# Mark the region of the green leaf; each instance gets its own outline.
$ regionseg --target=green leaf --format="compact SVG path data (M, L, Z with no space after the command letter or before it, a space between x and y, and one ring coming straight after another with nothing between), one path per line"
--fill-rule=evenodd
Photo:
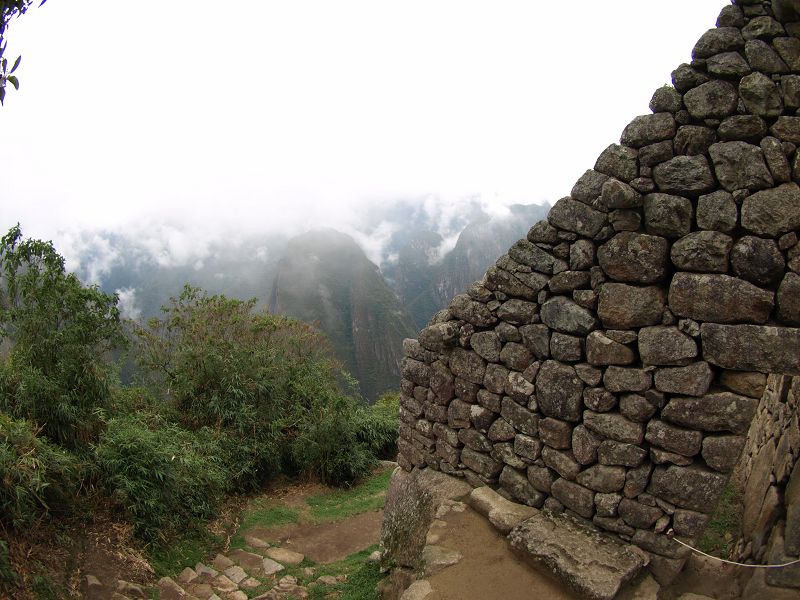
M5 94L5 89L4 87L0 87L0 105L3 105Z
M15 61L10 72L11 73L12 73L16 70L19 65L21 61L21 54Z
M8 81L13 85L16 90L19 90L19 82L16 76L12 75L7 76L7 81Z

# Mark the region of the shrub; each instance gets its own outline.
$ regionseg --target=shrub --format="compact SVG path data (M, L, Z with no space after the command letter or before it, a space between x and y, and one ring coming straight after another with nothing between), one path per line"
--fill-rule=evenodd
M31 525L35 522L50 515L67 512L73 504L77 486L81 478L82 469L80 464L73 456L44 439L39 437L29 422L12 418L0 412L0 520L18 530Z
M107 404L114 375L106 356L111 349L124 344L116 297L104 293L95 286L84 287L74 274L66 274L63 259L49 242L23 239L18 225L0 239L0 341L9 340L12 345L9 355L0 369L0 408L13 416L30 420L52 441L72 449L84 449L97 435L102 425L102 410Z
M358 438L368 446L371 452L379 458L392 460L396 457L399 422L399 393L385 393L371 406L362 410L357 418Z
M353 391L355 383L332 358L326 338L312 327L297 320L254 311L255 300L246 301L211 295L186 285L181 296L162 309L164 316L136 329L138 361L158 389L167 390L165 400L174 407L180 423L188 429L211 428L219 435L221 450L235 488L255 487L279 472L311 472L327 483L343 483L368 473L379 451L385 447L393 426L382 411L365 412Z
M107 488L117 502L124 508L138 535L148 540L156 541L190 525L197 520L212 518L225 487L225 474L219 457L220 450L210 430L203 428L191 433L152 414L142 416L126 415L110 420L95 449L96 460Z

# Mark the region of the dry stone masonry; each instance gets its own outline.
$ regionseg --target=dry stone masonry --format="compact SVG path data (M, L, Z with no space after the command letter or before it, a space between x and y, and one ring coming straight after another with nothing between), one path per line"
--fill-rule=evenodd
M770 374L753 420L741 458L734 472L743 494L742 536L737 545L735 555L738 561L752 560L761 563L782 564L797 558L800 552L800 378ZM757 570L744 588L743 597L779 599L785 597L797 598L800 593L800 564L785 568ZM764 387L764 375L740 379L739 385L742 392L756 397ZM794 595L779 596L780 588L794 591Z
M800 4L795 0L738 0L723 9L716 24L694 46L691 64L681 64L672 74L673 85L656 90L650 103L652 114L636 117L575 184L573 190L469 288L404 345L399 462L407 470L426 467L464 478L474 487L489 485L516 502L568 513L651 553L651 571L664 580L681 568L687 551L665 535L671 529L678 538L694 544L720 497L741 452L759 401L752 391L753 373L800 374L800 151Z

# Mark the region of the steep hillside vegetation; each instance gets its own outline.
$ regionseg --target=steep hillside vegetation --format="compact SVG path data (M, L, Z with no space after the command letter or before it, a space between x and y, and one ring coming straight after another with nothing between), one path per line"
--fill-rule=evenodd
M330 339L335 352L347 369L359 380L362 394L369 399L375 399L381 392L395 388L400 375L399 364L403 339L414 333L411 322L398 299L386 283L378 270L351 237L333 230L324 230L301 235L290 241L278 266L269 303L270 311L318 324Z

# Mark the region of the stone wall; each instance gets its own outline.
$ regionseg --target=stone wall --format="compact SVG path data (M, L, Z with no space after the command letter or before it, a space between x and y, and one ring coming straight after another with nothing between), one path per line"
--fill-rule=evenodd
M800 558L800 448L800 377L770 375L747 437L745 448L735 472L739 486L743 491L742 537L736 546L735 556L737 560L759 563L780 564ZM800 588L800 564L789 568L764 570L756 575L749 585L752 597L756 595L755 590L770 586ZM774 589L767 597L776 597Z
M620 144L611 144L562 200L475 283L432 319L416 340L405 340L400 418L399 461L404 468L427 467L463 477L474 486L491 485L510 498L537 507L567 511L653 554L653 572L672 573L681 567L685 551L665 535L668 530L690 543L695 542L715 507L746 441L745 435L758 405L754 372L800 374L800 308L800 151L800 2L738 0L721 11L716 27L702 36L692 51L693 63L680 65L672 74L673 84L655 91L650 104L653 114L637 117L623 130Z

